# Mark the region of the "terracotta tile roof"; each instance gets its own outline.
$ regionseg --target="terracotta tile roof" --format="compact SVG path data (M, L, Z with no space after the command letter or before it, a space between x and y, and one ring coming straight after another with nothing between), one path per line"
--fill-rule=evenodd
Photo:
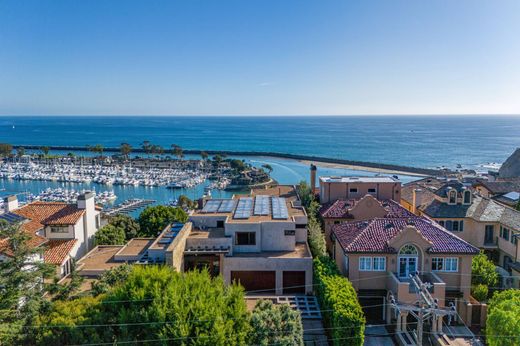
M320 209L320 213L323 218L335 218L350 219L355 218L350 214L349 210L353 208L358 201L352 200L335 200L337 201L323 205ZM390 218L403 217L412 217L415 215L410 212L398 203L392 200L386 200L381 202L381 204L388 214L384 216Z
M46 249L44 253L44 262L57 265L61 265L70 253L77 241L77 239L66 239L62 240L58 239L50 239L46 245Z
M477 254L479 250L473 246L449 232L437 224L427 219L419 217L413 217L411 218L378 218L368 221L349 223L347 222L333 226L332 231L341 246L345 252L360 253L395 253L398 251L388 245L390 240L395 237L411 223L432 245L427 251L430 253L444 253Z
M46 238L37 234L36 233L43 227L40 223L36 221L29 220L26 222L21 224L21 228L31 237L28 241L28 245L33 248L43 245L47 242ZM12 253L9 247L9 241L6 237L0 240L0 253L10 256Z
M73 225L81 218L85 211L83 209L79 209L76 205L58 202L34 202L12 212L38 222L43 225Z

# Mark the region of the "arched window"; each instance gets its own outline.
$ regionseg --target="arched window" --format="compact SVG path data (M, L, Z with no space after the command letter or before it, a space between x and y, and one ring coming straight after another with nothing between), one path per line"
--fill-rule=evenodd
M471 192L469 190L465 190L467 191L464 191L464 196L463 203L466 204L471 204Z
M455 190L450 190L448 194L449 198L449 199L448 203L451 204L456 204L456 198L457 194Z
M402 247L399 252L399 255L418 255L418 251L416 247L414 245L408 244Z

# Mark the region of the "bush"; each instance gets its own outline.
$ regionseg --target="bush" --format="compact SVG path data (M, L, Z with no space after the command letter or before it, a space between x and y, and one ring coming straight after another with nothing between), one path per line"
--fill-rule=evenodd
M483 284L479 284L472 287L471 293L474 298L480 302L482 302L486 300L488 296L488 286L487 286Z
M121 229L124 231L126 241L136 237L139 233L140 229L139 223L131 217L127 215L120 214L110 217L109 224Z
M250 322L252 330L249 336L248 344L253 345L277 345L282 346L303 345L303 329L300 312L294 310L288 305L284 304L278 305L274 305L271 301L265 300L261 300L257 302L252 314Z
M125 244L125 233L123 229L114 226L109 224L101 228L100 230L96 232L95 237L95 243L98 245L121 245Z
M310 218L307 228L308 228L308 241L311 252L314 257L325 256L326 254L326 245L325 240L320 224L314 218Z
M132 269L132 265L125 264L120 266L116 267L104 272L98 280L92 283L92 291L93 295L98 295L103 293L107 293L109 290L122 283L127 279Z
M329 256L323 256L314 259L314 280L318 300L323 313L325 327L330 331L330 338L333 345L363 345L364 341L365 318L355 290L349 281L341 275L334 261Z
M498 282L498 274L495 267L494 263L488 259L488 257L482 252L478 255L472 258L472 284L474 285L483 284L489 287L494 287Z
M487 343L491 346L499 346L520 345L520 290L516 289L511 289L499 293L495 293L489 303L489 307L486 325L486 333Z

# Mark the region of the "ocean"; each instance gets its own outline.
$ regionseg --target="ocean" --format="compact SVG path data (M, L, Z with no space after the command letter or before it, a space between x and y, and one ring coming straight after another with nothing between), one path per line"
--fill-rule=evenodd
M520 144L520 117L508 116L357 116L340 117L336 116L272 116L268 117L256 116L199 116L195 117L175 116L2 116L0 120L0 141L20 145L36 145L77 146L101 144L106 147L118 146L124 141L138 148L145 139L168 149L172 143L187 149L275 152L318 156L430 168L445 166L450 168L461 167L485 170L484 164L503 162ZM175 198L181 193L195 199L202 194L203 186L185 191L172 191L164 188L90 186L82 186L53 182L27 182L0 180L0 189L5 194L27 191L38 193L46 187L93 188L99 191L112 189L118 196L118 202L131 197L151 198L163 203ZM308 166L297 161L266 157L241 157L256 166L268 163L273 166L272 176L281 183L296 183L303 179L308 180ZM373 173L331 168L318 167L318 175L373 175ZM214 195L229 196L230 192L214 191ZM400 176L403 182L410 181L414 177Z

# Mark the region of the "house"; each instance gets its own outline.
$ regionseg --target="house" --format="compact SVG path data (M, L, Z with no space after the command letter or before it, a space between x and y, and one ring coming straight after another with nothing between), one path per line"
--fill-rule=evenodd
M324 204L333 202L337 200L356 200L368 194L372 195L379 200L390 200L400 201L401 197L401 184L399 180L393 177L380 176L368 177L347 177L321 176L319 179L319 189L320 203Z
M238 196L228 199L208 199L202 209L191 213L189 219L193 227L184 244L183 271L195 268L207 267L213 275L221 274L227 284L235 281L240 282L249 293L269 294L312 293L312 258L307 242L307 215L300 202L294 186L280 185L269 188L252 190L249 195Z
M518 288L520 278L516 269L520 267L520 250L517 239L520 235L520 212L497 202L493 199L475 194L470 187L456 181L450 181L435 189L434 187L417 189L415 186L406 184L403 188L403 197L411 198L402 203L411 206L416 215L422 215L434 220L449 231L475 246L483 250L503 269L501 274L505 277L511 276L512 281L507 284Z
M4 214L0 214L0 218L10 223L18 223L30 237L29 242L30 246L43 248L43 261L57 266L57 275L62 278L70 273L72 260L80 258L92 248L95 234L100 226L100 212L95 206L93 193L88 192L79 196L76 204L72 204L57 202L33 202L20 207L16 196L7 197L4 202L5 208ZM8 239L0 239L0 259L11 256L7 245Z
M411 215L405 217L377 217L369 220L354 222L344 222L332 226L333 256L340 270L352 283L360 297L387 297L390 291L399 304L414 304L417 300L417 292L414 287L411 278L416 272L424 283L432 286L429 290L433 298L437 299L440 308L448 307L452 302L464 321L472 320L464 301L469 301L471 282L471 258L479 252L477 248L427 218Z
M411 217L413 214L399 205L399 203L391 199L382 201L377 200L373 195L368 194L358 200L337 200L333 202L322 205L319 212L323 221L325 237L327 246L327 250L331 253L332 249L331 232L332 226L344 222L353 222L367 220L379 217L396 218Z
M480 180L476 182L473 186L480 196L488 197L493 199L500 203L513 208L516 208L518 205L520 197L520 178L515 179L506 179L508 180L501 179L493 181Z

